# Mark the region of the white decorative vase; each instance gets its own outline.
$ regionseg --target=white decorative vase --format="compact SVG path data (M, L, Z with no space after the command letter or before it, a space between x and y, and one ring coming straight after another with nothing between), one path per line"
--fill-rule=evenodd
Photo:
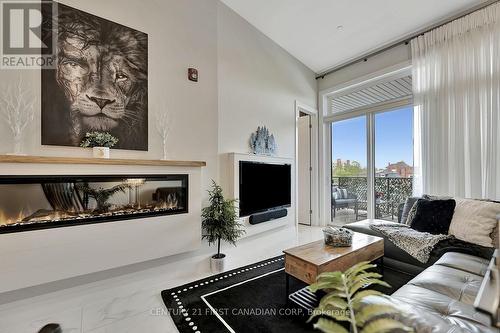
M14 141L13 139L14 147L13 152L11 153L7 153L7 155L21 156L25 156L27 155L22 152L22 144L23 144L22 140L22 136L20 133L16 133L14 136Z
M219 273L224 271L225 267L225 259L226 255L224 254L219 255L222 257L218 258L217 255L213 255L211 258L210 264L211 270L214 273Z
M96 158L109 158L110 156L110 148L108 147L93 147L93 157Z

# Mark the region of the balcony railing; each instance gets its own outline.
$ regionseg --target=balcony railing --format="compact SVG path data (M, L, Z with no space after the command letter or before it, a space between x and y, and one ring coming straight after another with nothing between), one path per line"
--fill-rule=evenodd
M375 177L376 209L377 218L381 218L385 216L392 216L393 220L397 215L397 211L399 203L404 203L406 199L412 195L412 178L395 178ZM332 177L332 186L345 189L350 193L356 195L358 200L358 208L362 210L367 210L367 177Z

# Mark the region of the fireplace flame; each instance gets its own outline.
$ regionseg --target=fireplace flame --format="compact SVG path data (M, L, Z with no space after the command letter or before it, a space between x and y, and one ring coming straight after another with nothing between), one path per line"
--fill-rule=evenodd
M10 217L7 216L4 212L0 210L0 226L3 225L8 225L18 223L20 223L25 217L24 211L20 211L18 214L18 216L14 218Z
M5 227L10 225L25 224L44 223L64 221L69 221L84 220L90 218L100 217L119 216L159 212L164 211L170 211L184 208L179 205L179 199L177 195L172 193L167 195L167 197L160 201L150 204L134 206L129 205L123 206L115 206L104 212L99 212L95 210L77 211L70 209L68 211L54 210L39 210L33 213L27 213L23 210L18 213L17 217L8 216L5 212L0 210L0 227Z
M174 194L168 194L166 200L162 201L160 205L159 206L160 209L176 209L178 206L178 200L176 195Z

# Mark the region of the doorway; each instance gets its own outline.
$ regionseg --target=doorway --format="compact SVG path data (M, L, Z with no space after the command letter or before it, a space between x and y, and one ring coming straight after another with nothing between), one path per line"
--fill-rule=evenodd
M318 199L319 195L318 188L319 184L318 177L318 114L318 110L296 100L295 105L296 131L295 132L295 178L295 219L297 224L311 226L316 226L319 222L319 206Z
M310 226L312 223L311 219L312 211L311 185L312 183L312 116L299 110L299 117L297 121L297 131L298 135L297 142L297 154L298 190L298 223L301 224Z

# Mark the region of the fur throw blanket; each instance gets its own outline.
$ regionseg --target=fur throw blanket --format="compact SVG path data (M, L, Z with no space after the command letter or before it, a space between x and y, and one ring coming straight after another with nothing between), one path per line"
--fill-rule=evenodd
M454 238L450 235L436 235L425 232L420 232L415 230L404 224L373 224L369 227L375 231L379 232L395 245L415 258L422 263L427 263L434 248L438 243L444 240Z

